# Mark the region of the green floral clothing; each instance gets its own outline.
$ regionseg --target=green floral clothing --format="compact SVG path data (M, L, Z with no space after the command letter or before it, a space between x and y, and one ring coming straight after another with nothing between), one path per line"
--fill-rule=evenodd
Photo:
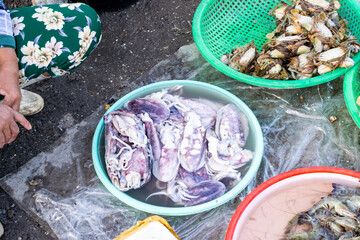
M27 7L10 10L10 16L12 20L13 28L13 35L15 39L16 45L15 49L17 54L19 66L20 84L24 87L40 79L44 78L43 73L47 72L53 77L60 76L69 72L77 67L83 62L99 43L101 39L101 25L99 17L93 8L85 4L79 3L71 4L59 4Z

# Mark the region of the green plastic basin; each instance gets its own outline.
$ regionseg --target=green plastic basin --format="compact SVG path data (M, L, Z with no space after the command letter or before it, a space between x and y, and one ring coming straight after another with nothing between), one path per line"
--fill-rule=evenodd
M244 189L255 176L260 165L263 153L263 137L261 129L257 119L248 106L233 94L219 87L206 83L188 80L171 80L150 84L142 87L127 94L117 101L106 113L123 108L124 104L129 101L138 98L143 97L154 92L160 91L163 89L170 88L175 85L182 85L184 90L184 96L191 97L202 97L226 103L234 103L240 110L244 112L249 120L249 136L245 148L250 150L255 153L253 160L249 163L248 170L243 174L240 182L233 188L220 197L208 202L194 206L186 207L169 207L159 206L142 201L133 197L128 194L117 189L111 182L107 174L104 157L105 150L104 145L105 139L104 122L103 118L99 121L93 137L92 148L92 155L95 171L100 180L107 189L116 197L121 201L137 209L150 213L168 216L190 215L209 210L221 205L234 198Z
M359 128L360 128L360 108L356 103L357 98L360 96L360 64L356 65L352 70L347 73L346 74L344 78L344 84L343 88L345 101L348 109L353 119Z
M230 53L236 46L243 45L254 40L255 45L260 49L266 41L266 34L272 32L275 27L274 18L267 13L282 1L280 0L271 1L269 0L254 0L250 1L228 0L203 0L199 5L194 15L192 28L194 40L200 52L209 63L223 73L237 80L254 85L272 88L301 88L308 87L324 83L335 79L347 72L350 68L339 68L326 74L307 79L299 80L272 80L255 77L239 72L222 63L219 59L224 53ZM360 39L360 27L359 23L360 15L360 3L356 0L339 0L341 7L339 10L339 15L349 21L349 29L353 35ZM357 64L360 60L360 53L358 53L352 58ZM288 3L290 1L283 1Z

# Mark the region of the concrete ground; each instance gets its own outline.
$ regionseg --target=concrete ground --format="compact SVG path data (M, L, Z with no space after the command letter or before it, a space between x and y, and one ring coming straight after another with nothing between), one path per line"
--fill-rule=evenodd
M74 72L66 76L37 83L27 88L27 89L40 94L45 100L45 106L42 112L27 119L34 125L31 131L22 130L18 138L15 142L0 149L0 178L14 172L31 159L44 151L51 151L51 145L63 135L65 130L79 123L100 106L113 103L116 99L110 98L115 94L126 94L135 87L151 82L151 78L139 82L135 81L159 62L167 58L184 45L193 42L191 27L193 15L201 0L140 0L131 2L131 6L115 1L101 1L108 4L97 5L93 2L89 1L98 12L102 21L103 33L102 42L85 63ZM49 232L44 229L15 202L4 190L0 188L0 222L4 225L5 233L2 239L39 239L43 240L54 239Z

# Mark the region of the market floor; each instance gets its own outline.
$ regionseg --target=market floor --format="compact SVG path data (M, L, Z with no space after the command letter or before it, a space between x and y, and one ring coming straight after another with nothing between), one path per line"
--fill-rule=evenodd
M0 178L15 171L26 162L43 151L51 149L51 145L62 136L66 129L80 122L92 113L99 106L113 103L116 99L110 98L119 91L127 93L129 89L129 83L142 85L147 83L137 83L136 80L159 62L165 59L176 51L182 46L193 41L191 30L191 25L194 12L201 0L158 0L118 1L119 5L114 5L114 1L104 0L102 5L94 5L102 20L103 36L102 42L85 63L74 72L69 75L34 84L27 89L40 94L45 99L45 106L42 112L27 119L34 125L31 131L22 130L17 141L0 149ZM26 213L0 188L0 221L4 225L5 233L2 239L38 239L45 240L54 238ZM31 1L27 0L4 0L9 8L28 6ZM91 5L93 1L85 1Z

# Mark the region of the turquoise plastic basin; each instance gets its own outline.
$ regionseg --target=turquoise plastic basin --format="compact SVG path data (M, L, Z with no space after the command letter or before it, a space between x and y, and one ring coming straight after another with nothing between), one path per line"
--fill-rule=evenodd
M111 182L107 175L104 157L104 144L105 140L104 125L103 117L99 122L93 137L92 148L92 155L95 170L100 180L107 189L116 197L121 201L139 210L154 214L169 216L175 216L190 215L209 210L221 205L234 198L244 189L255 176L260 165L263 153L263 135L258 121L253 113L246 104L230 92L216 86L202 82L187 80L171 80L150 84L142 87L127 94L117 101L106 113L110 112L123 107L125 103L131 100L145 96L154 92L157 92L163 89L170 88L176 85L183 85L184 92L184 96L191 97L202 97L226 103L234 103L238 108L244 112L249 120L249 136L245 148L255 152L254 157L250 164L246 173L242 175L242 179L237 185L220 197L211 201L198 205L187 207L166 207L150 204L139 200L117 189Z

